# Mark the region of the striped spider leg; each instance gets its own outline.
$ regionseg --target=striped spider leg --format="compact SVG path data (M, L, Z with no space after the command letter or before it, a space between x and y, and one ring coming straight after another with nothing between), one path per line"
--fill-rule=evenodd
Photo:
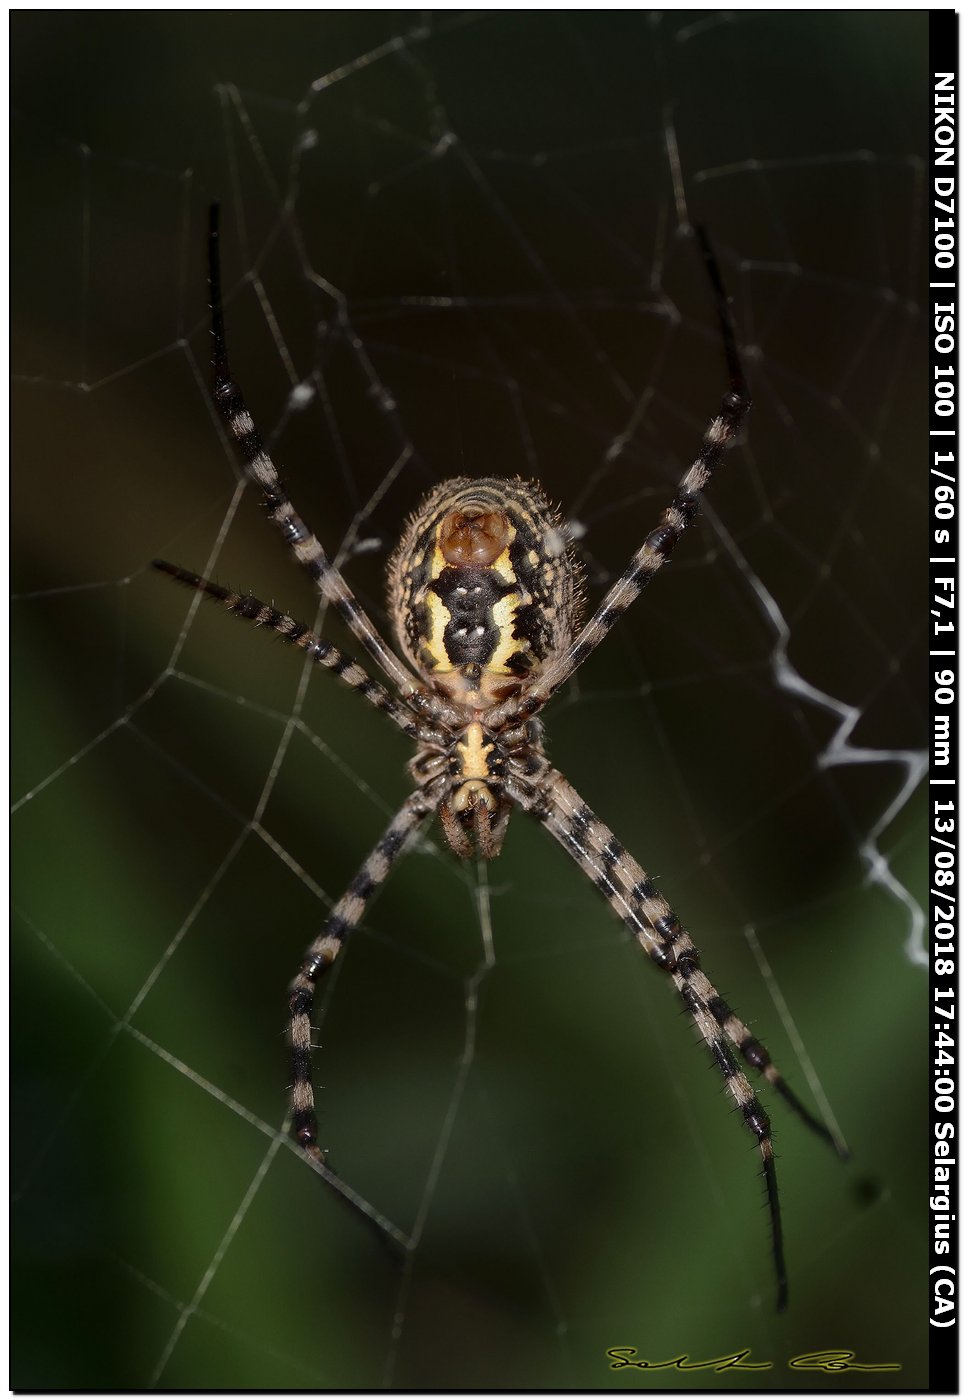
M285 642L301 650L311 661L332 672L347 686L359 693L377 709L386 714L412 739L432 732L418 720L408 705L397 699L382 685L370 677L358 663L302 623L250 594L240 594L169 562L159 559L151 562L154 568L181 584L224 606L229 613L277 635Z
M260 488L270 520L277 526L298 563L309 573L323 597L330 601L358 640L402 694L410 694L417 688L413 677L386 644L334 565L330 562L319 540L296 512L272 460L263 445L238 384L233 380L227 353L222 309L219 243L219 205L213 204L209 210L208 269L211 320L213 383L214 400L236 442L249 478Z
M670 558L681 535L698 516L701 495L721 463L725 453L738 437L752 403L736 344L736 338L718 266L704 229L698 227L696 231L711 285L724 348L730 386L705 432L697 455L680 482L669 506L664 510L656 528L649 533L621 575L609 589L591 618L569 643L519 695L506 701L492 718L499 723L536 714L599 645L617 621Z
M328 1154L317 1145L318 1128L312 1081L311 1052L311 1019L317 982L330 969L350 932L359 924L367 905L384 881L409 840L435 810L443 794L437 781L434 788L418 789L410 794L368 856L306 952L289 992L289 1041L292 1071L291 1101L292 1107L292 1129L296 1139L309 1156L324 1165Z
M317 1123L311 1078L311 1018L317 981L329 970L349 934L358 925L369 902L387 877L408 841L435 810L445 794L438 762L423 763L424 784L408 796L306 951L299 972L290 986L288 1035L292 1072L291 1097L292 1131L309 1157L324 1166L328 1154L317 1146ZM232 615L278 635L282 640L302 651L309 660L334 673L342 682L391 719L408 736L435 753L445 746L446 736L417 717L406 700L396 699L356 662L300 622L249 594L239 594L167 561L155 560L152 566L169 577L221 605Z
M787 1304L787 1280L774 1158L768 1120L733 1052L762 1074L806 1123L844 1154L843 1148L788 1088L764 1049L704 975L694 943L649 877L544 755L539 712L600 642L666 561L697 513L700 496L740 431L750 403L718 268L704 236L699 235L722 333L730 387L672 501L587 624L579 629L583 575L557 515L536 483L494 478L444 480L428 495L408 521L388 567L388 604L398 652L385 643L316 538L295 511L229 370L221 308L217 208L208 229L215 401L284 541L390 682L391 690L369 676L362 666L286 613L171 564L155 561L157 569L297 648L389 717L417 746L408 768L415 787L359 869L307 950L289 993L292 1129L308 1160L322 1166L310 1064L310 1023L316 988L418 828L438 812L443 837L458 857L491 859L499 854L514 806L532 814L576 861L657 965L671 976L762 1156L780 1308Z
M510 789L517 804L535 816L565 849L605 898L651 960L671 977L683 1003L704 1040L745 1125L757 1141L761 1153L777 1285L777 1309L782 1312L787 1305L788 1289L776 1172L769 1118L733 1055L731 1047L781 1095L805 1124L826 1140L845 1159L848 1151L793 1093L772 1061L767 1050L730 1008L702 970L698 949L651 878L560 772L549 768L533 787L524 779L519 787L510 779Z

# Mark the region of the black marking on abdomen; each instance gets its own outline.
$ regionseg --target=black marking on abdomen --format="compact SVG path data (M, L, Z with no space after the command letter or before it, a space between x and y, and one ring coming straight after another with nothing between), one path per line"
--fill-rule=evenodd
M443 645L449 661L455 669L468 665L486 666L495 651L500 635L494 616L494 608L501 598L515 591L515 584L506 582L494 569L448 566L430 586L443 603L451 616L443 632Z

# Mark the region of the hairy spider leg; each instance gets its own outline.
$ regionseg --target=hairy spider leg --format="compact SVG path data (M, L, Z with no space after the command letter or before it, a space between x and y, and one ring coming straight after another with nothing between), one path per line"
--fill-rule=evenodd
M788 1290L777 1180L769 1119L729 1047L729 1043L781 1093L802 1120L845 1158L848 1151L818 1119L804 1107L788 1087L764 1047L724 1001L701 968L700 957L687 931L649 876L561 773L552 769L539 784L538 794L516 796L561 844L605 898L653 962L672 977L673 983L705 1042L746 1127L756 1139L762 1160L777 1284L777 1309L786 1309Z
M283 641L302 650L309 659L332 672L346 685L391 719L411 738L422 738L422 728L409 708L369 675L362 666L302 623L250 594L237 593L181 567L162 560L153 560L151 566L178 582L223 605L232 615L277 634Z
M724 455L739 435L752 403L738 354L734 330L717 262L703 229L697 232L714 294L715 305L722 332L730 387L704 434L697 456L680 482L669 506L662 513L658 526L649 533L618 580L610 588L591 618L561 653L553 659L521 694L504 702L490 717L492 725L537 713L586 660L674 552L677 541L698 515L701 495L721 463Z
M291 1099L293 1135L308 1155L324 1165L327 1154L317 1146L318 1128L311 1074L311 1018L317 984L333 964L349 934L359 923L367 906L384 881L409 840L436 808L441 795L441 786L416 790L408 797L366 859L306 952L300 969L289 989L289 1043L292 1071Z
M269 515L296 559L312 578L323 597L330 602L375 662L403 695L416 689L412 675L382 638L341 575L328 558L320 542L297 512L259 435L238 384L232 378L227 352L222 310L219 241L219 206L213 203L209 213L209 282L214 400L237 445L248 476L260 489Z

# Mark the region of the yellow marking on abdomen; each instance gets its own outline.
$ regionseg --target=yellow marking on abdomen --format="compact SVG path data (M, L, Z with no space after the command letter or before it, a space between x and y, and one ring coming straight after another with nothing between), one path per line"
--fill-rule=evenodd
M500 675L510 675L506 663L509 657L525 648L513 634L515 616L521 601L519 593L512 593L506 595L498 601L493 609L493 618L498 630L498 639L484 671Z
M426 598L429 620L428 634L421 639L424 651L431 660L431 670L449 671L454 669L445 649L444 632L451 619L451 614L437 594L429 592Z

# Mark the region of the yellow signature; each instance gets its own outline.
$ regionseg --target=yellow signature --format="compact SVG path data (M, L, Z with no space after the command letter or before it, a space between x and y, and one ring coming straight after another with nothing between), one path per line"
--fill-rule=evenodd
M812 1370L821 1370L827 1373L837 1373L850 1370L866 1372L896 1370L902 1369L899 1363L859 1363L854 1360L855 1353L851 1350L835 1349L827 1349L791 1359L788 1363L791 1369Z
M610 1369L617 1370L629 1367L647 1370L675 1369L679 1371L711 1370L718 1373L728 1370L751 1371L772 1369L774 1363L767 1361L749 1361L750 1348L703 1360L692 1360L687 1352L665 1360L654 1361L638 1357L636 1349L631 1347L609 1348L606 1354L610 1359ZM822 1371L828 1374L837 1374L844 1371L874 1372L900 1370L900 1363L857 1363L854 1351L843 1349L825 1349L791 1358L786 1364L792 1369Z

